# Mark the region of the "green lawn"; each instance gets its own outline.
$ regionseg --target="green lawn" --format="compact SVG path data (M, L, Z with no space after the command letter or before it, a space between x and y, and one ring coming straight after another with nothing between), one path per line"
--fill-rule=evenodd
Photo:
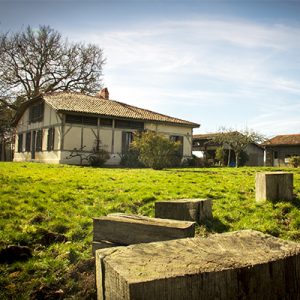
M26 262L0 265L0 299L29 299L31 294L37 298L38 293L49 290L54 291L61 289L66 297L72 296L76 299L95 299L95 292L93 284L93 262L91 258L92 218L114 212L122 212L154 216L154 202L158 200L186 198L210 198L214 200L213 209L214 220L197 228L197 234L204 235L220 232L251 228L286 239L300 241L300 169L283 169L294 173L294 188L295 198L291 203L285 202L255 204L255 173L259 171L280 170L267 168L219 168L171 169L160 171L145 169L123 169L95 168L27 163L0 163L0 249L12 244L28 245L33 251L33 257ZM68 241L61 243L48 243L41 242L48 231L65 235Z

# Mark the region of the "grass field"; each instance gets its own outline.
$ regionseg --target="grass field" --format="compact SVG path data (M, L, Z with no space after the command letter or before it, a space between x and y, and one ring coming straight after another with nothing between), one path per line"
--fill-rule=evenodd
M227 168L171 169L160 171L145 169L123 169L95 168L27 163L0 163L0 249L12 244L26 245L33 249L33 257L27 261L0 265L0 299L37 299L43 293L57 292L67 298L80 299L95 299L93 269L93 261L91 256L92 218L114 212L123 212L153 216L155 200L187 198L210 198L214 200L213 209L214 220L198 227L197 234L205 236L212 233L252 228L279 237L300 242L300 169L283 169L294 173L294 200L290 203L282 201L274 203L255 204L255 173L259 171L280 170L267 168ZM67 241L53 243L45 238L50 233L64 235Z

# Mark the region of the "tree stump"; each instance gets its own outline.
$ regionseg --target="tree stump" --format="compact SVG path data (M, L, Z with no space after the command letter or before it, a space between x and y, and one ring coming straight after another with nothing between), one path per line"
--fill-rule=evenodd
M267 200L273 201L284 200L293 200L293 173L283 172L268 172L264 173L256 173L256 201L259 202Z
M184 238L189 237L194 237L195 233L195 222L179 221L155 218L151 218L142 216L121 214L112 214L105 217L95 218L93 220L93 241L109 241L109 242L121 245L128 245L140 243L144 243Z
M292 242L282 240L251 230L212 235L207 238L193 238L134 245L127 247L118 247L111 249L96 250L96 279L98 299L115 300L143 299L148 300L180 300L184 299L195 300L202 299L209 300L218 299L222 300L255 299L279 299L283 300L294 299L299 299L300 293L300 245Z
M159 201L155 202L155 217L159 218L193 221L199 224L207 219L212 219L212 199L179 199L177 200Z

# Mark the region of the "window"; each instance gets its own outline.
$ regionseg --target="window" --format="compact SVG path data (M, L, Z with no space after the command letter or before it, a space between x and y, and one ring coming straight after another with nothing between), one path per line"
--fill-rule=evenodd
M115 127L118 128L127 128L143 130L144 128L144 123L142 122L133 121L123 120L115 120Z
M42 130L38 130L36 133L36 146L35 150L38 151L42 151Z
M66 117L66 123L82 124L82 116L76 115L71 115L67 114Z
M23 150L23 134L18 134L18 152L22 152Z
M91 117L83 116L82 119L82 124L89 125L97 126L98 122L98 118L96 117Z
M274 151L274 159L278 159L278 151Z
M130 145L133 140L133 133L131 132L122 132L122 153L126 153L129 149Z
M25 151L28 152L30 152L31 148L31 132L27 132L26 135Z
M183 156L183 136L181 136L171 135L170 138L171 141L179 143L180 145L178 152L180 156Z
M55 131L54 127L52 127L48 129L47 144L47 150L49 151L53 151L54 149L54 145Z
M66 123L81 124L97 126L98 120L98 118L96 117L87 116L77 115L66 114Z
M113 120L111 119L101 118L100 121L100 126L111 127L112 127Z
M44 103L42 102L35 104L31 106L30 105L29 112L29 122L31 123L38 122L43 120L44 108Z

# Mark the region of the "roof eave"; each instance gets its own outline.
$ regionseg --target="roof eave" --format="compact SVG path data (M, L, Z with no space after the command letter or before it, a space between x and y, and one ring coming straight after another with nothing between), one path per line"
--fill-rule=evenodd
M193 128L199 128L200 126L200 124L194 123L180 123L168 121L164 121L147 119L142 119L126 117L109 115L101 114L86 112L76 111L72 110L56 109L57 112L62 113L82 113L102 117L108 118L121 119L132 120L140 122L147 122L163 124L175 125L184 127Z
M298 146L299 148L300 144L300 143L294 144L290 144L284 143L286 144L263 144L264 147L271 147L286 146Z

